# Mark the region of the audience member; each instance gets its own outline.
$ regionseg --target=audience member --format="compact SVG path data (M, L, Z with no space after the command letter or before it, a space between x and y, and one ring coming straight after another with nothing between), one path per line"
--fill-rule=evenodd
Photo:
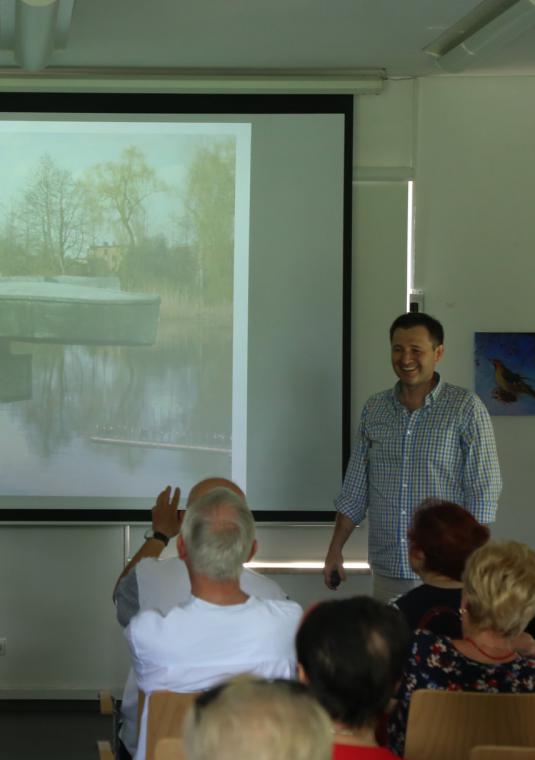
M409 630L401 614L395 609L369 597L364 596L321 603L306 614L297 633L296 646L299 675L331 717L334 743L333 760L386 760L394 757L391 752L377 745L376 729L399 683L408 654L410 637Z
M256 547L254 519L244 500L228 489L219 488L211 491L193 502L186 512L178 540L179 557L184 560L190 578L192 594L188 601L171 609L165 617L157 610L146 610L133 617L125 631L139 688L148 694L156 690L169 690L189 692L210 688L224 677L248 672L267 677L292 677L294 670L293 638L302 610L296 603L286 600L264 600L248 596L240 587L241 566L253 556ZM144 760L146 739L146 706L142 716L136 760Z
M535 553L526 545L512 541L502 543L489 540L468 558L463 578L464 582L461 606L463 638L451 640L425 631L416 632L411 652L398 693L398 704L391 717L389 728L389 744L401 756L403 752L410 697L415 690L425 688L489 692L533 692L535 680L535 659L519 654L517 641L535 612Z
M330 723L326 713L303 685L295 681L281 680L269 681L240 677L202 694L186 717L184 729L184 742L187 760L249 760L254 756L254 760L329 760L331 755L331 736Z
M460 638L462 634L459 611L462 591L462 576L467 559L473 551L488 541L490 533L487 527L482 525L465 509L451 502L430 500L423 503L416 511L408 533L409 547L409 559L412 570L420 576L423 584L392 601L403 613L411 629L423 629L454 638Z
M177 536L185 512L177 509L180 491L176 488L171 499L171 487L169 486L160 493L152 510L152 530L148 532L144 543L119 576L114 592L118 621L124 628L138 611L145 609L158 609L164 614L188 597L191 589L189 578L184 562L177 555L176 541L170 541ZM242 588L247 594L276 599L284 599L288 597L277 583L248 569L243 569L240 581ZM245 499L243 492L236 484L226 478L211 477L201 481L192 487L187 500L187 506L213 489L221 487L226 488Z
M123 571L116 584L114 595L119 623L125 627L133 616L142 610L155 609L165 615L175 606L185 602L191 594L191 585L185 564L177 555L176 540L169 540L178 534L184 511L177 511L180 490L176 488L171 498L171 488L167 487L157 498L155 506L152 511L152 528L142 546ZM138 688L132 668L128 676L121 703L121 716L119 760L128 760L135 754L137 746L137 728ZM273 599L284 599L288 597L277 583L248 569L242 569L240 581L241 589L249 595ZM192 487L187 500L188 505L215 488L224 487L245 499L240 488L232 481L219 477L212 477L203 480Z

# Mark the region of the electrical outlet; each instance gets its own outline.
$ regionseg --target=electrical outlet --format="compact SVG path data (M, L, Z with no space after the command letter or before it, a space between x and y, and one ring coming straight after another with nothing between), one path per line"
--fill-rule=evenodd
M0 638L0 656L5 656L7 653L7 638L3 637L4 638Z

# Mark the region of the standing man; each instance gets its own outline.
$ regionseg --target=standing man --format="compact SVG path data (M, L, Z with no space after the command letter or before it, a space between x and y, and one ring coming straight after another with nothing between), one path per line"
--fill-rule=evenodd
M335 501L337 511L336 524L325 562L325 583L330 588L334 588L332 573L337 570L341 580L345 580L342 549L356 525L369 515L369 559L374 578L374 596L385 601L417 586L418 576L410 569L407 547L407 532L414 510L424 499L434 498L455 502L467 508L479 522L486 524L494 522L501 488L501 479L492 425L486 408L474 393L442 381L435 369L444 352L444 333L441 323L425 313L406 313L395 319L390 329L392 367L399 380L393 389L373 395L364 406L358 436L346 473L341 494Z

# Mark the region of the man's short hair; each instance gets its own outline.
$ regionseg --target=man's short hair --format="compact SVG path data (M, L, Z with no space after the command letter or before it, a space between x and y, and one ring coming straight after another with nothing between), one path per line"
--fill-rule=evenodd
M250 760L330 760L332 751L332 737L330 720L325 712L302 683L281 680L267 681L248 676L241 676L200 695L186 717L184 725L184 743L188 760Z
M364 727L374 724L387 706L401 677L409 653L410 632L399 611L370 597L361 596L348 599L327 601L319 604L305 615L296 637L297 659L305 672L311 691L333 719L351 727Z
M444 330L442 324L435 318L423 312L407 312L395 319L391 326L389 331L390 341L392 341L395 330L399 328L404 329L409 329L415 327L421 326L426 328L429 334L434 347L435 348L444 343Z
M186 511L181 529L181 533L192 568L196 573L218 580L238 579L242 570L242 565L249 557L255 536L255 526L253 516L244 499L226 488L216 488L205 494L191 504Z

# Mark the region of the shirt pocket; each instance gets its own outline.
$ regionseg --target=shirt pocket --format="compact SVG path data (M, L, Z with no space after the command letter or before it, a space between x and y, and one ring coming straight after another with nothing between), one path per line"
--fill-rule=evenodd
M369 453L370 461L380 466L383 465L395 466L401 461L401 437L393 427L385 424L377 423L368 426L367 431L366 430L369 443Z

